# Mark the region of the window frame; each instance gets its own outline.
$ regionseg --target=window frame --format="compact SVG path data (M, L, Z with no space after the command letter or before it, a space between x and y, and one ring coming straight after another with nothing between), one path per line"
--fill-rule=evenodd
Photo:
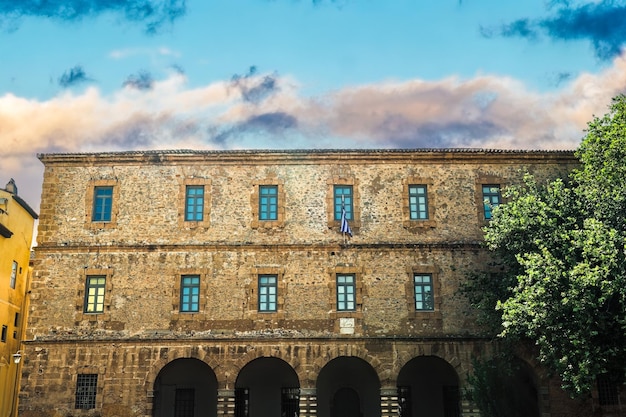
M335 277L336 289L336 299L335 308L338 313L351 312L357 312L356 277L354 273L337 273ZM345 282L347 278L351 278L351 282ZM352 303L352 308L348 307L348 303ZM344 295L346 299L342 300L341 299ZM347 299L351 295L351 300ZM342 307L340 304L346 304ZM340 280L345 281L340 283Z
M186 177L179 180L178 215L180 228L186 228L190 229L200 227L208 228L211 224L210 220L212 199L212 183L211 179L200 177ZM188 187L203 187L202 220L187 220L187 191Z
M88 410L97 408L96 407L98 392L98 374L92 373L86 374L77 374L75 396L74 409Z
M106 285L106 275L99 274L97 275L87 275L85 279L85 286L83 308L83 314L103 314L105 311ZM89 298L92 297L91 292L89 291L93 289L102 291L101 295L97 293L95 294L96 300L93 302L89 302ZM92 284L89 282L93 279L102 280L104 281L102 283ZM101 296L103 301L99 302L98 303L97 299ZM88 308L93 305L94 309L92 311ZM97 308L101 305L101 309Z
M408 318L414 320L423 320L430 327L436 330L442 328L442 317L441 313L443 296L441 296L440 269L434 265L416 265L406 269L407 279L405 288ZM422 276L429 275L431 279L433 306L432 310L420 310L416 309L415 285L415 276Z
M197 268L180 269L177 273L172 275L172 285L173 289L172 294L172 321L192 321L202 319L206 316L208 285L208 272L205 268L201 269ZM189 311L189 312L181 310L182 290L183 292L182 284L184 276L199 276L199 286L198 311Z
M481 184L481 193L483 204L483 212L484 220L488 221L492 220L493 216L493 209L498 206L502 204L502 189L500 184ZM494 202L493 198L497 198L497 202ZM491 191L494 189L498 190L495 192ZM489 189L487 192L484 190Z
M434 311L435 308L434 303L435 298L434 293L433 279L432 274L428 273L413 273L413 285L414 305L415 311L423 312L428 311ZM418 284L417 279L418 277L423 278L428 278L428 282L421 281ZM427 301L423 299L426 296L431 296L430 305L427 305ZM431 289L427 292L423 290L427 287ZM422 295L422 299L418 301L418 295ZM418 303L422 304L421 308L418 307ZM422 289L418 294L418 288Z
M483 195L483 186L494 185L499 186L500 202L499 204L505 204L506 200L503 195L503 191L507 188L507 184L502 177L491 175L478 175L475 181L475 202L479 224L481 227L489 223L491 221L485 217L485 205Z
M179 312L182 314L196 314L200 312L200 302L201 282L201 278L200 274L181 274L180 279L180 289ZM196 301L185 301L186 297L192 296L193 298L194 294L197 298ZM198 281L194 283L188 284L184 283L186 279L193 279ZM187 289L193 290L197 290L196 294L191 293L190 295L185 293ZM183 306L190 306L189 309ZM195 305L195 309L191 307Z
M205 190L204 185L195 185L187 184L185 187L185 201L184 222L200 222L204 221ZM198 191L199 189L202 193L192 192L190 191Z
M5 343L7 342L8 334L8 326L6 325L2 325L0 333L0 342Z
M76 313L78 321L84 320L95 321L106 321L110 320L110 306L111 294L113 286L113 280L114 272L112 268L85 268L80 271L77 283L78 287L76 301ZM99 313L91 312L86 312L86 307L85 303L86 299L87 279L90 276L105 276L104 307L104 311Z
M259 313L276 313L278 310L278 276L275 274L259 274L257 278L258 285L257 286L257 295L258 299L257 304ZM262 294L264 289L274 290L274 294L266 294ZM264 296L268 296L268 298L272 298L273 295L273 301L268 299L267 301L263 301L262 298ZM262 282L263 279L273 278L273 282ZM273 309L268 306L273 304L274 308Z
M403 226L410 231L422 230L428 228L433 228L437 226L437 221L435 220L436 210L436 195L434 191L434 184L432 179L423 177L412 176L404 179L403 184L402 191ZM427 218L423 219L413 219L411 216L411 198L410 187L414 186L422 186L426 188Z
M278 185L259 185L259 217L258 221L276 221L278 218Z
M86 212L85 225L87 229L102 229L115 228L117 225L119 206L120 192L120 187L117 179L99 179L97 180L90 180L87 185L87 189L85 201ZM111 198L110 218L106 220L95 219L96 196L97 198L96 190L100 188L108 188L111 187Z
M245 288L247 301L247 317L253 320L282 319L285 317L285 304L286 284L284 278L284 267L272 266L258 266L250 269L248 283ZM276 311L265 311L260 309L259 300L260 302L259 291L259 276L276 276ZM276 322L272 321L272 324L279 324Z
M284 227L285 223L286 208L286 198L284 181L273 174L265 178L256 180L252 184L252 192L250 198L250 208L252 216L250 226L253 229L260 230ZM263 187L276 187L276 219L261 219L261 191Z
M10 288L15 290L16 286L18 271L18 262L14 260L12 262L12 267L10 279Z
M348 217L348 222L353 234L358 233L361 226L360 195L358 180L351 177L339 176L334 176L327 180L327 194L326 198L327 210L327 227L339 231L341 224L341 206L336 204L337 202L335 192L335 187L341 187L350 186L352 190L351 202L351 212Z

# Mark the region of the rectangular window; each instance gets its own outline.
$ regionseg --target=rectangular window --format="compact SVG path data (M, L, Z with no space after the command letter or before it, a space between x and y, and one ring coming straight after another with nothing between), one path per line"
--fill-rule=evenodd
M186 185L185 216L185 221L203 221L204 211L204 186L200 185Z
M12 268L10 280L10 288L15 289L16 285L17 272L18 268L18 263L15 261L13 261L12 266Z
M177 388L175 392L175 407L174 415L177 417L194 417L195 399L195 389L191 388Z
M415 306L416 311L430 311L434 310L434 304L432 275L428 274L414 274L414 284Z
M0 339L1 342L6 342L7 340L7 336L8 328L5 324L4 326L3 324L1 332Z
M14 318L14 327L18 327L19 323L19 319L20 317L19 313L16 312Z
M98 374L78 374L77 377L76 393L75 398L75 409L94 409L96 401L96 393Z
M260 275L258 279L258 298L259 296L258 305L259 311L264 312L277 312L277 275Z
M263 185L259 187L259 220L277 220L278 216L278 187L273 185Z
M180 312L199 312L200 281L200 276L196 275L183 275L181 278L180 303Z
M92 215L92 221L97 222L110 222L111 220L113 199L113 186L96 186L94 190L94 197Z
M410 220L428 220L428 210L427 189L427 185L409 185L409 204Z
M488 184L482 186L483 201L484 207L484 218L489 221L492 217L492 209L501 204L500 186L495 184Z
M336 277L337 293L337 311L356 311L356 302L355 295L356 293L355 276L351 274L349 275L342 275L338 274Z
M334 220L340 221L342 216L342 208L345 208L347 220L353 220L353 189L352 185L334 185Z
M618 383L616 378L611 378L611 375L607 374L597 375L597 386L599 402L601 406L615 405L619 405L619 396Z
M85 299L84 304L84 313L104 313L104 302L105 292L106 276L102 275L92 276L90 275L86 277Z

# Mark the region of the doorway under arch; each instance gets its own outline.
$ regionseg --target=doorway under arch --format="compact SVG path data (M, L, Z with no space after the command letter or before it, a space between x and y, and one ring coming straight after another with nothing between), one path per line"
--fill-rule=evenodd
M261 417L270 416L293 417L299 415L299 379L293 368L282 359L274 357L261 357L251 361L242 368L237 377L235 384L235 417Z
M403 366L397 378L400 410L400 417L460 417L460 401L459 378L453 367L445 360L435 356L421 356L412 359Z
M173 361L164 366L159 373L154 384L153 417L197 417L202 416L217 417L217 391L218 385L216 376L212 369L205 363L195 358L181 358Z
M318 407L317 413L319 417L381 417L380 390L380 382L377 374L370 364L358 357L338 357L327 363L320 372L317 381L316 387Z

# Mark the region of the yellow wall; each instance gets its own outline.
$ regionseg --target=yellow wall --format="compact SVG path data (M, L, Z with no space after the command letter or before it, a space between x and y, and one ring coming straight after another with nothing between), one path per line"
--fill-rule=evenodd
M35 220L37 216L24 201L4 189L0 189L0 226L6 235L8 230L13 234L9 237L0 236L0 330L6 325L6 341L0 341L0 416L15 416L11 412L14 406L16 381L19 375L18 366L14 363L12 355L19 350L23 331L23 325L26 321L25 299L30 273L29 263ZM11 288L11 280L13 261L17 262L15 288ZM16 312L19 316L16 324Z

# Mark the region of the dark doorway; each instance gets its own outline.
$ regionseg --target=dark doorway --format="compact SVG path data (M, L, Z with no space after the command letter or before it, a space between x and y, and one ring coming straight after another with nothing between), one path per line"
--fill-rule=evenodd
M403 366L398 376L398 389L401 417L460 417L460 395L458 377L453 367L443 359L433 356L421 356L413 359Z
M297 374L289 364L281 359L272 357L262 357L254 360L245 365L240 371L235 384L236 391L235 400L235 416L240 417L255 417L278 416L293 417L299 415L299 382Z
M380 382L374 369L365 361L356 357L339 357L329 362L320 372L316 386L318 405L318 417L381 417L380 393Z
M361 417L360 400L358 393L353 388L342 388L335 392L331 406L331 417Z
M156 379L154 384L153 417L217 417L217 379L212 369L202 361L190 358L184 358L172 361L163 367Z

